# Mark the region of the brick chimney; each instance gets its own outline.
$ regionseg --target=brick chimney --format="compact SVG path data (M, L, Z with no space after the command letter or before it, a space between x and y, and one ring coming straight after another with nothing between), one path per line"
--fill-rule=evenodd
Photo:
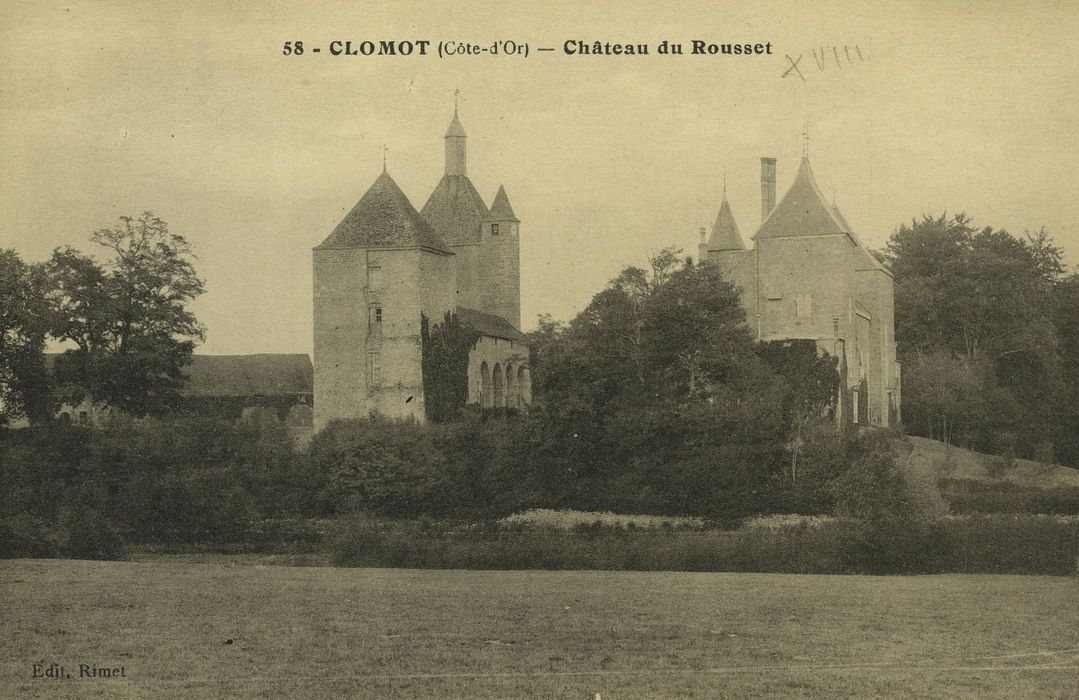
M775 207L776 201L776 158L761 157L761 217L762 223Z

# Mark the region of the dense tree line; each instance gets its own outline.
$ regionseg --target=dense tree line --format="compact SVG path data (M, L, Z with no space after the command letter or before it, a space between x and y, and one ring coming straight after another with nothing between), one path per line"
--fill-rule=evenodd
M895 278L896 339L903 368L903 412L907 431L984 451L1021 456L1079 466L1079 276L1065 269L1062 252L1044 230L1020 237L988 227L978 228L964 215L925 217L895 230L883 255Z
M0 423L24 416L34 423L49 420L60 403L79 404L85 397L132 415L160 414L176 403L183 380L182 367L189 362L195 344L204 338L204 330L188 307L204 288L193 267L191 247L183 237L169 232L167 224L148 211L138 218L122 217L114 228L95 231L90 240L109 251L104 263L69 247L57 249L45 263L24 263L14 250L0 250ZM44 350L49 339L65 348L51 368L47 366Z

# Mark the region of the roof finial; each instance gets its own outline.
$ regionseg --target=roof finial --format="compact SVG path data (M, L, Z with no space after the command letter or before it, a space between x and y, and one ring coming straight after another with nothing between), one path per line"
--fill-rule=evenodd
M455 116L457 116L458 108L458 99L460 92L459 88L455 89L454 98L454 102Z
M803 158L808 159L809 137L809 122L810 121L806 120L804 129L803 134Z
M386 173L387 171L387 158L388 148L384 143L383 148L383 172Z
M723 196L725 200L727 193L727 174L726 167L724 167L723 180Z

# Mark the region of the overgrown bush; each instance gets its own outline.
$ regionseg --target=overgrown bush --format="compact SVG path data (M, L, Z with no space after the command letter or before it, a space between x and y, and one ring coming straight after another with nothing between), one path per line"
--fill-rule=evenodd
M1073 572L1079 548L1079 519L1025 517L950 518L924 525L903 519L802 521L782 527L748 527L735 531L643 530L606 527L599 524L573 530L516 526L505 528L492 525L461 527L355 517L339 521L330 540L330 553L337 564L348 566L487 569L546 569L663 570L841 574L1012 573L1065 575Z
M99 510L77 503L64 514L61 527L63 536L59 549L61 556L80 559L109 560L119 558L123 551L124 541L114 524Z
M1079 487L1062 487L1044 488L1030 487L1004 481L990 482L956 479L942 479L938 485L955 513L962 514L1020 513L1058 515L1079 515Z

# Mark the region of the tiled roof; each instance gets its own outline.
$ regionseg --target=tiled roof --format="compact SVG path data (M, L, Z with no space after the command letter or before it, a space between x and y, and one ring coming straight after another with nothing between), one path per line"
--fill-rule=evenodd
M707 244L709 251L747 250L734 217L726 196L724 197Z
M493 221L510 221L519 223L519 219L516 217L503 186L500 186L492 204L489 214L487 218Z
M488 209L474 186L466 175L445 174L420 212L423 219L429 223L440 238L450 245L481 242L481 223L488 215Z
M429 223L418 213L408 199L388 173L383 172L375 181L359 201L319 246L320 249L341 248L422 247L447 253L451 252Z
M767 217L754 237L756 239L849 233L849 229L842 220L826 203L813 176L808 159L803 157L795 180L780 202Z
M483 335L523 342L527 341L525 336L508 321L500 316L464 307L457 307L456 311L458 319L461 323L470 327Z
M215 355L193 354L190 363L182 370L188 381L180 391L183 396L246 396L259 395L263 396L313 394L313 366L308 354L279 354ZM46 353L46 364L51 370L61 353Z

